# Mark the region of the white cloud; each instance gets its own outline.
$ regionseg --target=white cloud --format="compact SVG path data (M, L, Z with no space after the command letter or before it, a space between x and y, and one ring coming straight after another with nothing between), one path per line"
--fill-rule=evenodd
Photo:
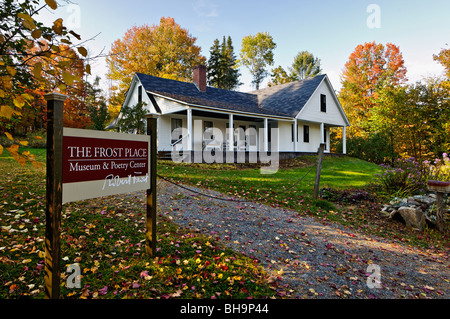
M194 7L194 11L201 17L206 17L210 18L219 16L218 7L219 6L212 1L210 0L196 0L193 6Z

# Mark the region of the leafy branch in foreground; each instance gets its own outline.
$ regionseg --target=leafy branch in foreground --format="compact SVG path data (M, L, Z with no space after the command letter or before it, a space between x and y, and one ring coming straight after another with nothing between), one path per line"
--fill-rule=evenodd
M54 0L46 0L44 5L38 0L21 2L14 0L5 0L0 3L0 18L2 22L0 26L0 121L2 125L1 132L6 133L11 130L16 122L21 120L31 107L34 97L29 91L39 87L49 78L54 79L55 86L51 89L57 88L63 92L75 82L82 82L81 78L68 67L71 62L66 59L60 59L61 56L67 56L66 51L75 50L85 59L88 54L87 49L79 44L74 44L74 38L80 42L81 36L63 26L63 18L56 19L50 27L37 20L39 14L45 7L55 11L59 4ZM26 153L19 154L19 143L6 148L22 167L28 161L35 161L34 157ZM52 61L52 68L44 68L48 61ZM90 65L83 66L86 72L90 74ZM4 151L4 146L0 146L0 154ZM7 136L11 140L15 139L11 136Z

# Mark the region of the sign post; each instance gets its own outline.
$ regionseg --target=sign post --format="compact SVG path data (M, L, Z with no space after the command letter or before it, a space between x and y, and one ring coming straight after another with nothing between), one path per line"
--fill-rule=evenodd
M47 158L46 203L45 258L45 299L58 299L60 295L60 241L62 205L65 203L93 198L133 192L147 190L147 218L146 251L150 256L154 256L156 252L156 187L157 117L147 116L148 128L147 135L140 135L67 128L63 128L63 104L67 97L57 93L51 93L44 96L47 101Z
M150 137L150 152L152 155L150 161L150 187L147 191L147 195L146 230L146 252L152 257L154 257L156 253L156 220L157 212L156 214L157 206L157 163L156 159L157 149L157 115L147 115L147 133Z
M46 187L46 219L45 242L45 298L50 299L58 299L60 292L60 233L61 221L62 199L62 158L63 136L63 106L66 96L58 93L50 93L43 96L47 101L47 151L46 168L47 172Z

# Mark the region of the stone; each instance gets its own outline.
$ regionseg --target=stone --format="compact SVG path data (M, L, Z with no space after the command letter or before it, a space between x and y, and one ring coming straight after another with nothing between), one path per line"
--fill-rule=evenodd
M404 220L406 225L421 230L423 230L426 223L425 218L425 216L422 210L418 208L408 207L399 207L398 212Z
M413 197L414 199L415 200L421 203L422 203L426 204L430 206L434 204L436 202L436 198L434 198L431 196L432 194L428 195L416 195Z

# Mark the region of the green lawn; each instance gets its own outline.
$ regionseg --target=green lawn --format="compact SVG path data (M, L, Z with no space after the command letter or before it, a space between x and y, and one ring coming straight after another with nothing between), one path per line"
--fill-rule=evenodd
M304 209L311 206L316 170L314 166L317 160L315 156L309 156L290 161L289 167L282 163L277 173L270 175L262 175L259 167L247 168L240 164L193 164L177 164L167 161L161 161L158 165L159 174L174 181L217 190L221 192L243 198L263 201L275 205L279 205L297 209ZM325 157L323 162L321 175L320 188L327 187L337 189L362 188L370 184L375 174L380 172L380 167L376 165L358 159L345 157Z

